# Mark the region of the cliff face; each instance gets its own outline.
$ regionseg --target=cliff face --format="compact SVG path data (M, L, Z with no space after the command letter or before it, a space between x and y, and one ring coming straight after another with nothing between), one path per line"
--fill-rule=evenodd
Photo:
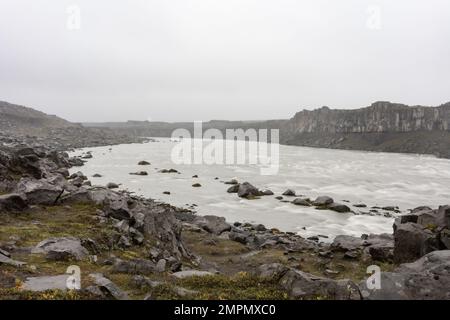
M367 133L400 132L425 131L441 130L445 131L450 130L450 103L445 104L438 107L410 106L385 102L376 102L369 107L353 110L332 110L327 107L312 111L305 110L297 113L288 123L286 129L289 134L310 133Z
M292 119L288 120L280 130L281 142L285 144L314 147L389 152L431 154L440 157L450 158L450 102L437 107L411 106L386 102L376 102L369 107L353 110L332 110L326 107L312 111L305 110L297 113Z

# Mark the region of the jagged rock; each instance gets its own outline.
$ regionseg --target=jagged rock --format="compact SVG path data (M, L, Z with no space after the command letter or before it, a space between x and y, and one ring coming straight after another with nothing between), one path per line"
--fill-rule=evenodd
M227 189L227 192L230 193L237 193L239 189L239 184L234 184L236 185L233 185Z
M59 186L53 185L42 179L40 180L31 180L24 178L20 180L17 186L17 192L25 194L28 203L33 204L54 205L58 198L63 192L63 188Z
M318 206L327 206L333 203L334 201L331 197L325 196L319 196L314 200L313 205Z
M187 278L195 276L200 277L204 276L208 276L215 275L212 273L207 271L193 270L184 270L186 271L181 271L173 273L172 276L176 278L181 279Z
M230 240L238 242L243 244L247 244L248 242L248 240L251 235L250 233L244 231L240 232L235 231L231 231L228 236Z
M308 198L297 198L293 200L292 203L296 205L307 206L311 206L311 205Z
M443 229L439 234L439 238L440 242L445 249L450 249L450 230L448 229Z
M367 237L364 252L367 254L375 261L389 262L393 260L394 243L394 239L392 234L386 234L374 235L372 234Z
M120 232L125 234L129 234L128 233L130 229L129 222L126 220L122 220L117 223L116 223L114 227Z
M127 219L128 221L132 216L129 206L128 205L127 199L121 198L117 199L119 200L115 200L109 201L109 204L105 206L105 211L107 215L119 220Z
M42 253L46 255L46 259L51 260L61 261L74 260L82 260L86 258L89 253L86 248L83 247L80 240L76 238L70 237L64 237L60 238L51 238L44 240L37 244L35 248L32 249L32 253L38 254Z
M448 205L444 206L440 206L438 209L437 216L437 223L439 227L444 228L450 228L450 206Z
M103 275L99 273L94 273L96 274L90 274L89 277L93 280L95 284L106 297L109 298L119 300L127 300L129 299L128 295L110 280L104 277Z
M82 180L86 180L88 179L82 172L78 171L79 172L74 173L69 176L69 179L76 179L78 178Z
M264 264L258 267L257 271L257 275L262 278L272 280L278 281L286 274L289 269L288 267L282 264L278 263L272 263L270 264Z
M244 182L244 183L239 184L238 192L237 192L239 197L244 198L252 198L260 196L260 194L259 190L248 182Z
M312 299L322 298L338 300L360 300L361 298L360 292L358 286L349 280L334 280L315 276L301 271L286 267L280 264L272 264L268 266L263 265L259 269L259 275L262 276L278 280L280 285L288 292L289 296L293 298Z
M200 216L195 218L194 223L203 229L210 233L212 233L218 235L226 231L230 231L231 229L231 225L226 222L225 218L209 215L205 216Z
M355 237L346 235L340 235L336 236L332 244L331 245L332 250L335 251L339 251L343 252L356 250L361 248L362 247L366 244L366 241L360 238Z
M430 230L424 229L421 225L409 222L404 224L400 224L394 233L394 262L396 263L411 262L434 250L438 250L439 247L437 237Z
M4 210L5 211L21 211L27 208L27 204L24 196L23 196L19 194L14 193L10 194L0 195L0 211Z
M450 300L450 292L448 289L450 286L450 250L433 251L414 262L402 264L393 272L381 272L380 276L381 280L379 289L368 289L366 281L361 282L359 286L364 299L373 300L439 300L443 299Z
M349 207L347 205L335 203L332 203L328 205L328 209L341 213L346 213L351 211ZM317 202L317 199L316 200Z
M295 191L291 189L288 189L282 193L282 195L287 196L296 196L296 195Z

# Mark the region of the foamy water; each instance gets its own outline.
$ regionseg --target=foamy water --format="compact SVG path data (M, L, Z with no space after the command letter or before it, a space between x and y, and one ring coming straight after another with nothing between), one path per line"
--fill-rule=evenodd
M72 155L78 155L90 150L94 156L84 167L71 169L72 172L80 170L87 175L93 184L103 185L109 182L120 183L122 188L127 189L141 195L179 206L197 205L196 210L200 215L212 214L226 217L229 222L235 221L257 223L287 231L297 232L304 236L323 234L331 238L339 234L346 234L358 236L364 233L373 233L392 232L393 219L380 216L358 215L322 210L280 202L274 198L289 188L294 189L297 193L313 198L320 195L332 196L336 202L349 201L348 205L356 211L369 209L355 209L350 205L363 202L369 206L399 206L403 211L422 205L436 206L450 203L450 161L427 156L338 150L285 146L280 146L280 166L278 174L269 176L262 176L259 165L175 165L171 159L171 151L175 143L163 138L157 138L158 142L91 148L76 151ZM274 192L275 196L266 196L256 200L239 199L236 194L228 194L226 191L229 186L221 183L236 176L241 182L248 181L260 189L268 188ZM158 173L158 169L177 169L181 174ZM128 173L146 170L149 176L135 176ZM151 166L140 166L136 164L142 160L151 161ZM191 184L199 182L203 186L195 189ZM92 178L95 173L101 174L102 178ZM163 194L164 191L170 191L170 195ZM196 174L200 178L191 178Z

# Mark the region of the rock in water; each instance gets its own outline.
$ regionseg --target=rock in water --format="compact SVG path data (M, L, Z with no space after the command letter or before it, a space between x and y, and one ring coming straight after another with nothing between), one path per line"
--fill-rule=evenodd
M230 193L237 193L239 189L239 184L234 184L236 185L233 185L227 189L227 192Z
M287 196L296 196L296 195L295 191L291 189L287 189L282 195Z
M297 198L293 200L292 203L296 205L306 206L310 206L311 205L309 201L309 199L305 198Z
M330 197L326 196L320 196L316 198L313 203L316 206L326 206L331 204L335 201Z
M119 188L119 185L115 183L111 182L110 182L108 183L107 183L106 187L109 189L114 189Z
M148 175L148 172L144 171L140 171L138 172L130 173L130 175L148 176L146 175Z
M144 161L139 161L138 164L139 165L145 166L146 165L150 165L150 162Z
M328 209L338 212L342 213L346 213L351 211L349 207L347 205L336 203L332 203L328 205Z
M260 196L260 194L259 190L248 182L243 182L245 183L240 184L238 190L238 196L242 198L252 198Z
M263 189L265 190L260 191L260 194L264 196L267 196L274 195L274 194L271 190L267 189Z

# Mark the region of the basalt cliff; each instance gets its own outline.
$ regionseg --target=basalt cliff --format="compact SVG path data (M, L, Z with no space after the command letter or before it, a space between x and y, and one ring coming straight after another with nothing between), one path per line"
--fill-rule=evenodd
M281 141L286 144L343 149L431 154L441 157L450 158L450 102L437 107L411 106L387 102L376 102L365 108L349 110L335 110L325 107L313 111L305 110L299 112L291 119L286 122L281 129Z

